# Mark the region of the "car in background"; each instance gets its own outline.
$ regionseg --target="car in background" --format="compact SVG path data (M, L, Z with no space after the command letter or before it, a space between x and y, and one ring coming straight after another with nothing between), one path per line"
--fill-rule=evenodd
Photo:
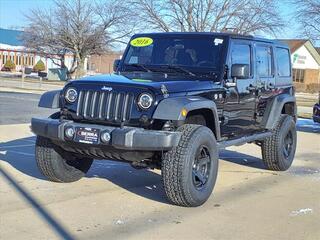
M319 94L318 103L315 104L313 108L313 121L319 123L320 123L320 91Z

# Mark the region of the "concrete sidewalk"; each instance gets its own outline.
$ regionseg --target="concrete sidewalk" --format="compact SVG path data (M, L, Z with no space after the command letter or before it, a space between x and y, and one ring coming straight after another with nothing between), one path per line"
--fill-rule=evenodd
M22 79L14 79L0 78L0 91L16 92L31 93L41 93L52 90L61 89L63 88L66 83L67 82L61 82L53 81L55 82L47 81L43 81L32 79L27 79L23 82Z

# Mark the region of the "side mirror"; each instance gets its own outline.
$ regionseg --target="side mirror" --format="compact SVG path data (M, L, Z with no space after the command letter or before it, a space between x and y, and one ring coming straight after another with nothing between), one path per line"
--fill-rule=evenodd
M113 71L116 72L118 71L118 68L120 64L121 59L120 61L120 59L116 59L114 62L113 67Z
M249 78L249 65L247 64L233 64L231 68L231 76L232 78L241 79L245 79Z

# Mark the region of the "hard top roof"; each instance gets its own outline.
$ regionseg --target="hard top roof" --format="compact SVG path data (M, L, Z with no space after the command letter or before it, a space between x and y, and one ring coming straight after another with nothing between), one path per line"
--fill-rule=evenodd
M160 37L171 36L215 36L228 37L234 39L243 39L247 40L264 42L274 44L281 46L288 47L286 43L279 41L275 39L269 39L257 37L250 35L244 35L232 33L222 32L224 33L218 32L157 32L155 33L144 33L134 34L132 38L138 37L149 36L156 36Z

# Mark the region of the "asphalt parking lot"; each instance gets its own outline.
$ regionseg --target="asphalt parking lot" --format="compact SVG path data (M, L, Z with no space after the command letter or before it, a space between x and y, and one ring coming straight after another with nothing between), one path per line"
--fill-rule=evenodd
M1 92L0 90L0 114L1 112L0 123L1 125L6 124L10 124L29 123L32 117L47 117L55 111L51 109L38 108L37 105L39 101L41 95L37 94L23 93L19 93Z
M35 138L29 129L29 120L31 115L46 116L50 113L36 107L38 95L21 95L0 93L0 235L0 239L229 239L303 239L320 240L320 125L308 120L298 119L298 148L293 166L286 172L274 172L265 170L261 162L261 153L257 146L248 144L240 147L232 147L222 152L220 158L219 175L214 193L205 205L194 209L172 206L166 201L161 182L160 171L136 170L123 163L101 160L95 161L86 177L76 183L62 184L49 182L38 171L34 157L34 148Z

